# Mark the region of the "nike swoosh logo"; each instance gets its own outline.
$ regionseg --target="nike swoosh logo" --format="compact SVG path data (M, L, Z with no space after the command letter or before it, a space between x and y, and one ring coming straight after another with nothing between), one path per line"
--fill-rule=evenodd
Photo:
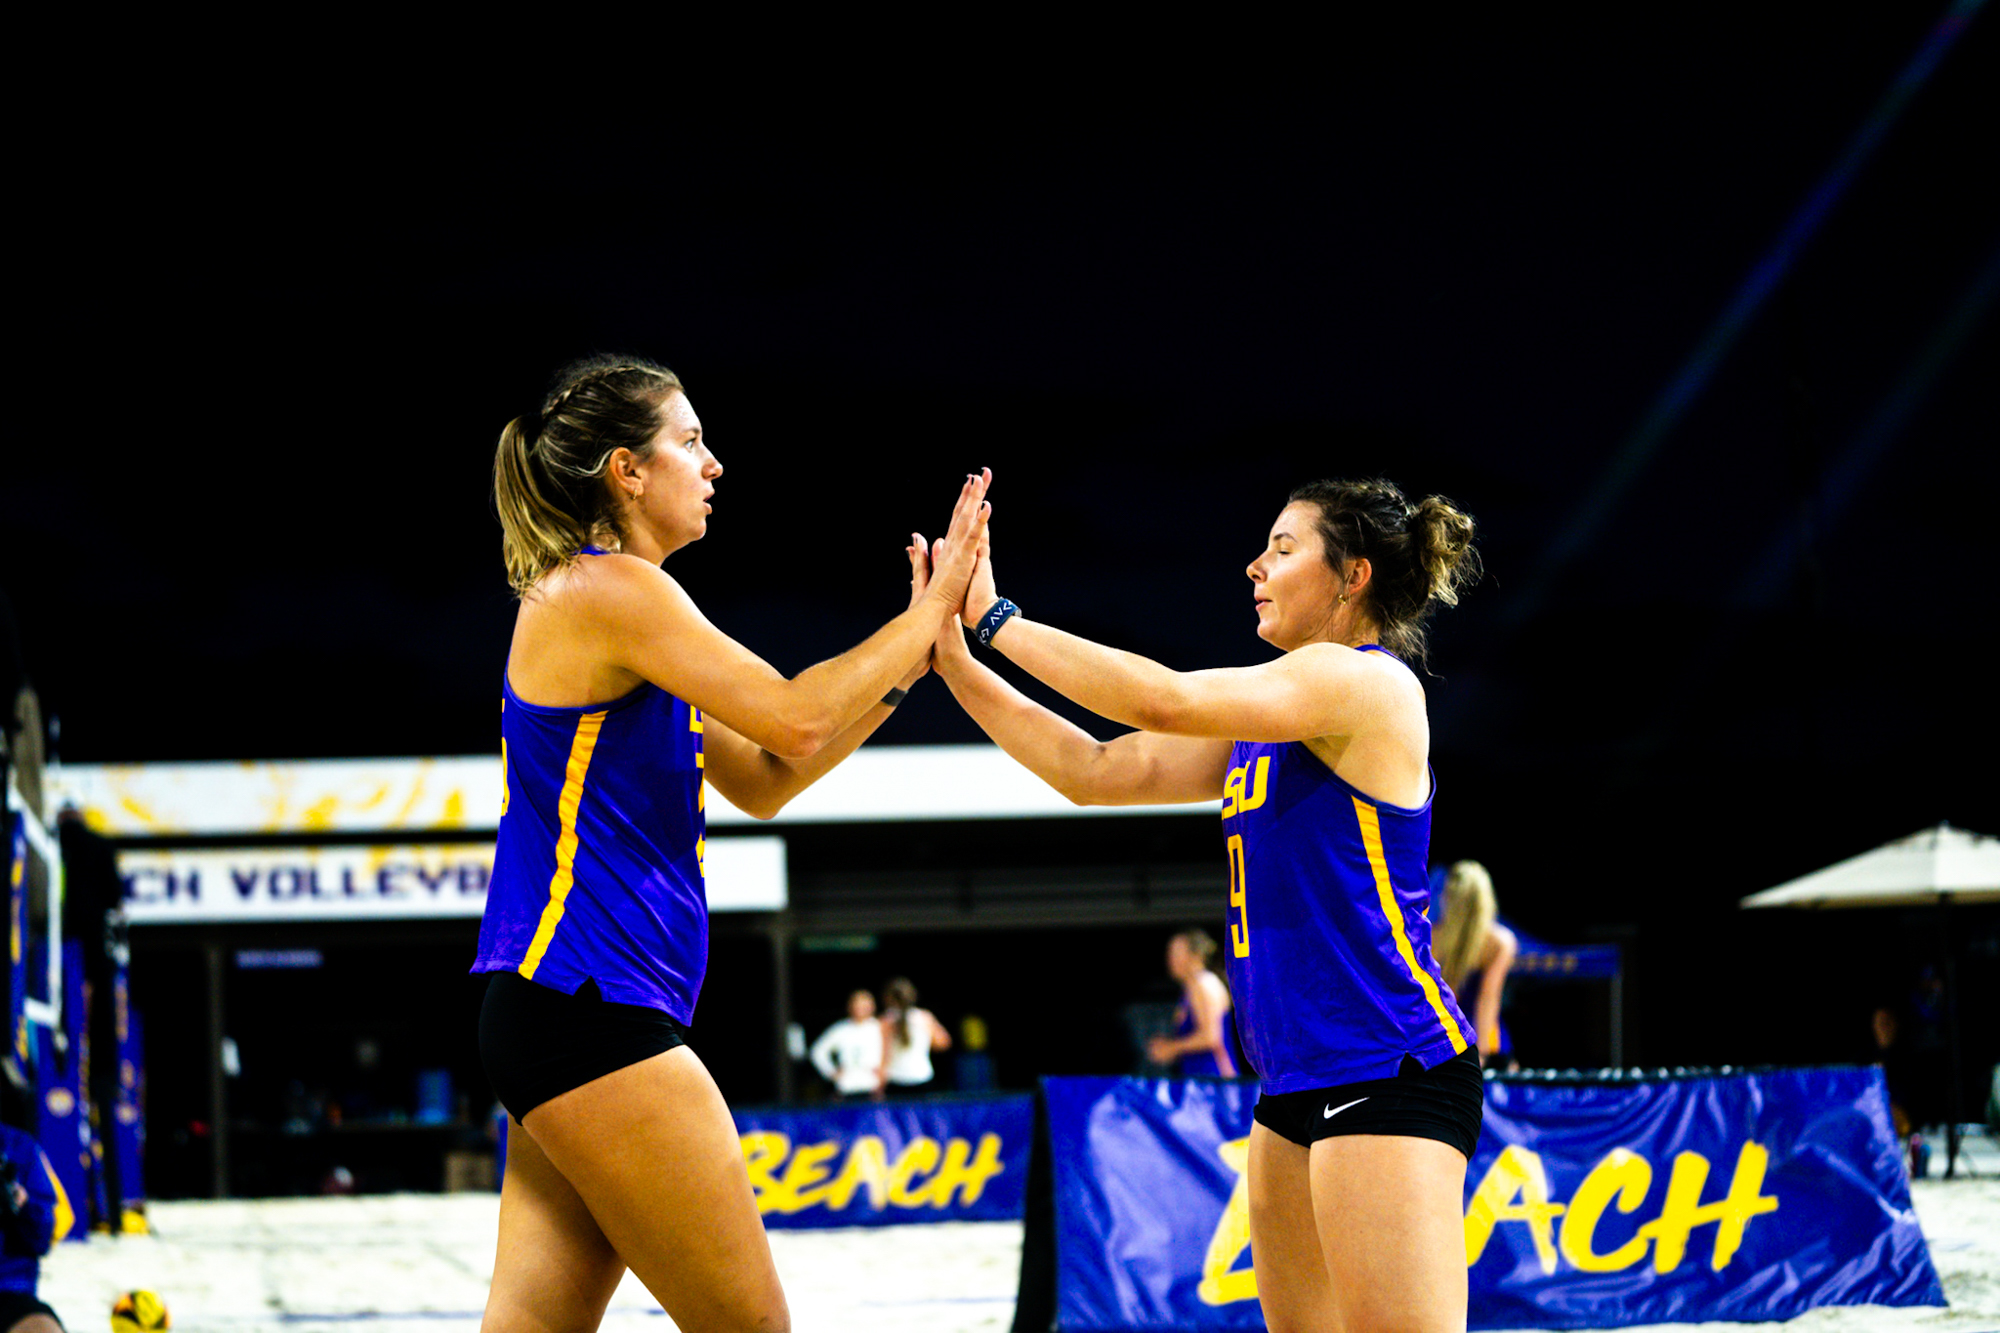
M1367 1096L1353 1100L1338 1107L1331 1107L1323 1111L1323 1118L1329 1118L1363 1101L1368 1100Z

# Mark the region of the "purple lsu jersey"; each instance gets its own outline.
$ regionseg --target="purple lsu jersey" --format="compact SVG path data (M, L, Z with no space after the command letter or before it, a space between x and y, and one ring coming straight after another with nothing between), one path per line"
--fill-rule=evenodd
M1472 1030L1446 985L1431 951L1427 865L1431 802L1413 810L1374 800L1342 781L1303 743L1239 744L1233 746L1222 808L1230 875L1228 969L1242 1046L1266 1093L1280 1094L1396 1075L1406 1054L1428 1067L1469 1048Z
M701 712L648 682L612 703L579 707L550 707L522 701L503 676L502 755L505 778L494 864L473 972L517 971L522 977L570 994L594 978L605 1001L660 1008L680 1024L690 1022L709 956L704 874L705 804Z

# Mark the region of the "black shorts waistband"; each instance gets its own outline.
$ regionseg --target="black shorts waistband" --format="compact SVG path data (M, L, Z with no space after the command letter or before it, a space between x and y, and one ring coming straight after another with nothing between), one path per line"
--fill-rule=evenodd
M1322 1139L1344 1135L1394 1135L1435 1139L1457 1149L1469 1159L1477 1145L1484 1107L1483 1079L1477 1051L1469 1049L1428 1069L1407 1056L1398 1076L1286 1093L1260 1095L1253 1118L1288 1141L1307 1147Z
M491 973L480 1013L479 1044L482 1065L499 1101L517 1123L539 1105L605 1075L687 1043L685 1030L661 1009L603 1001L595 981L588 981L574 994L566 994L509 972Z

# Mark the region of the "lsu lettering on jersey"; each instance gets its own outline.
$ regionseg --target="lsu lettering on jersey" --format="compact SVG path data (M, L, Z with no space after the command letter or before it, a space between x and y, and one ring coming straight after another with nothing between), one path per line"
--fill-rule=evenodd
M502 736L505 783L494 864L473 973L509 971L568 994L594 978L605 1001L661 1008L678 1023L690 1022L708 958L708 919L704 880L705 812L701 713L649 682L608 705L545 707L520 700L503 676Z
M1237 1023L1246 1056L1268 1093L1280 1094L1396 1075L1406 1054L1428 1068L1474 1045L1472 1029L1443 980L1430 946L1428 859L1431 801L1413 810L1372 799L1341 780L1303 743L1238 744L1232 750L1222 811L1230 874L1230 937L1225 949Z

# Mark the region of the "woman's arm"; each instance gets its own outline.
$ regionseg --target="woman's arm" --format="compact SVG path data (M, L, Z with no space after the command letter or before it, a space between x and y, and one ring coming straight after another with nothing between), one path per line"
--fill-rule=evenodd
M1232 743L1228 739L1175 737L1136 732L1105 743L1029 699L972 656L956 623L948 622L939 630L936 667L961 706L1007 754L1078 806L1200 802L1221 797Z
M704 777L731 803L758 820L772 818L792 799L845 759L893 713L893 707L880 701L806 758L786 757L748 739L713 716L704 720ZM921 534L913 534L913 545L907 550L912 562L912 611L925 604L930 580L929 554ZM907 691L930 668L927 656L904 674L895 687Z
M710 623L676 582L662 570L634 557L611 557L589 562L601 576L587 605L587 624L611 661L713 715L733 731L776 755L807 759L859 721L895 683L925 659L940 623L961 603L976 551L950 543L976 543L991 510L982 500L990 475L983 473L966 481L951 520L951 538L923 597L857 647L788 679Z
M1518 945L1516 936L1508 928L1496 924L1491 929L1487 958L1483 966L1480 989L1476 998L1473 1019L1481 1055L1497 1054L1499 1047L1499 1014L1506 976L1517 953Z
M922 1010L930 1027L930 1046L933 1051L946 1051L952 1048L952 1037L933 1012Z
M810 1048L809 1057L816 1070L829 1082L837 1082L837 1066L833 1056L840 1032L841 1024L837 1022L822 1033Z
M1178 672L1138 655L1110 648L1016 614L992 637L991 646L1061 694L1101 716L1154 733L1258 742L1280 742L1355 735L1397 715L1415 684L1406 672L1387 671L1356 649L1336 644L1311 644L1259 666ZM989 537L969 586L962 614L968 628L975 627L995 601Z

